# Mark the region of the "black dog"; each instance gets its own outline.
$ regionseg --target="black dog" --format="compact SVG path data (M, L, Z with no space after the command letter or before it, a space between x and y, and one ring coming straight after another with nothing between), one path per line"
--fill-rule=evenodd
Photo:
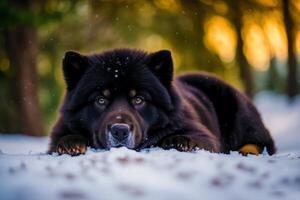
M245 145L254 145L260 154L265 147L270 155L276 152L274 143L268 131L264 126L257 110L248 98L235 89L214 76L204 73L195 73L178 76L173 82L173 66L171 53L166 50L150 53L136 50L124 49L118 49L91 55L82 55L76 52L70 51L66 53L63 62L63 70L67 88L67 92L61 110L61 115L52 132L49 152L67 153L73 155L85 153L87 146L106 149L122 146L136 150L153 146L157 146L166 149L174 148L180 151L189 151L197 147L213 152L227 152L241 149Z

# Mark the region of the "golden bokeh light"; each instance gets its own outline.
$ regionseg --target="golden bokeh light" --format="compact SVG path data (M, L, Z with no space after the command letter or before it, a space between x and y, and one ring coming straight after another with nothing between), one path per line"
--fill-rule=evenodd
M205 30L204 43L209 50L215 53L219 56L222 61L226 62L230 62L234 59L235 55L236 43L236 34L231 24L226 18L218 16L214 16L209 19L205 22L204 28Z
M0 71L7 71L10 67L10 63L9 59L5 58L1 58L0 61Z
M294 8L295 8L295 12L298 12L298 17L300 14L299 15L300 11L300 0L292 0L291 3ZM299 18L298 19L299 21Z
M270 47L270 53L272 57L276 57L278 59L283 62L287 59L287 38L283 23L283 22L273 16L265 16L263 22L263 29L264 31Z
M138 42L138 46L141 48L147 50L145 51L153 52L164 49L170 50L172 52L172 56L174 63L174 65L175 71L177 67L181 65L181 58L174 48L173 50L171 45L165 39L159 35L155 34L152 34L144 38Z
M39 55L37 68L38 74L42 76L46 76L50 74L49 73L51 72L51 66L49 60L45 55Z
M300 31L298 31L296 32L296 36L295 41L296 39L295 46L295 50L297 57L299 57L300 59Z
M223 15L227 14L229 9L227 4L223 1L216 1L213 3L213 7L216 12Z
M249 19L250 20L246 20L246 22L244 26L242 31L242 35L244 42L244 46L243 50L249 63L256 69L262 71L267 70L269 66L270 52L270 50L268 42L264 34L264 32L262 28L256 23Z
M180 3L176 0L155 0L154 3L157 7L163 9L167 10L171 12L178 12L181 8L181 7Z
M254 0L256 1L262 5L272 7L278 6L279 2L279 0Z

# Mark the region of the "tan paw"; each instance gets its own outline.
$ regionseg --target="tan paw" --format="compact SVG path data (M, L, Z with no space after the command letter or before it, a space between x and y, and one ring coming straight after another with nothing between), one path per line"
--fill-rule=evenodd
M258 155L261 153L261 148L254 144L247 144L245 145L241 148L239 150L240 153L245 156L249 154Z
M69 135L61 138L58 143L56 149L56 151L59 155L64 154L68 154L72 156L76 156L85 153L87 149L86 141L82 136L74 135Z

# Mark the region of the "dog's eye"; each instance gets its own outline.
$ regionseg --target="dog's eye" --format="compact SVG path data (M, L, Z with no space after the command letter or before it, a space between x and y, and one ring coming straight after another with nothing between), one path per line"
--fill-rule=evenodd
M144 98L141 96L136 96L135 98L134 96L132 103L135 105L142 105L140 104L144 103Z
M96 98L96 102L97 104L102 106L107 104L108 100L105 98L101 96L100 96Z

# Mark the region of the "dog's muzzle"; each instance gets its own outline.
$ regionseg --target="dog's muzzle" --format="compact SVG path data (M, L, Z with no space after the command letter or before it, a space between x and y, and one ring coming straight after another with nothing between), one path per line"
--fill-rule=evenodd
M128 148L134 148L134 142L133 129L133 125L125 123L113 123L115 124L108 125L107 128L107 140L109 144L107 144L111 147L119 147L124 146Z

